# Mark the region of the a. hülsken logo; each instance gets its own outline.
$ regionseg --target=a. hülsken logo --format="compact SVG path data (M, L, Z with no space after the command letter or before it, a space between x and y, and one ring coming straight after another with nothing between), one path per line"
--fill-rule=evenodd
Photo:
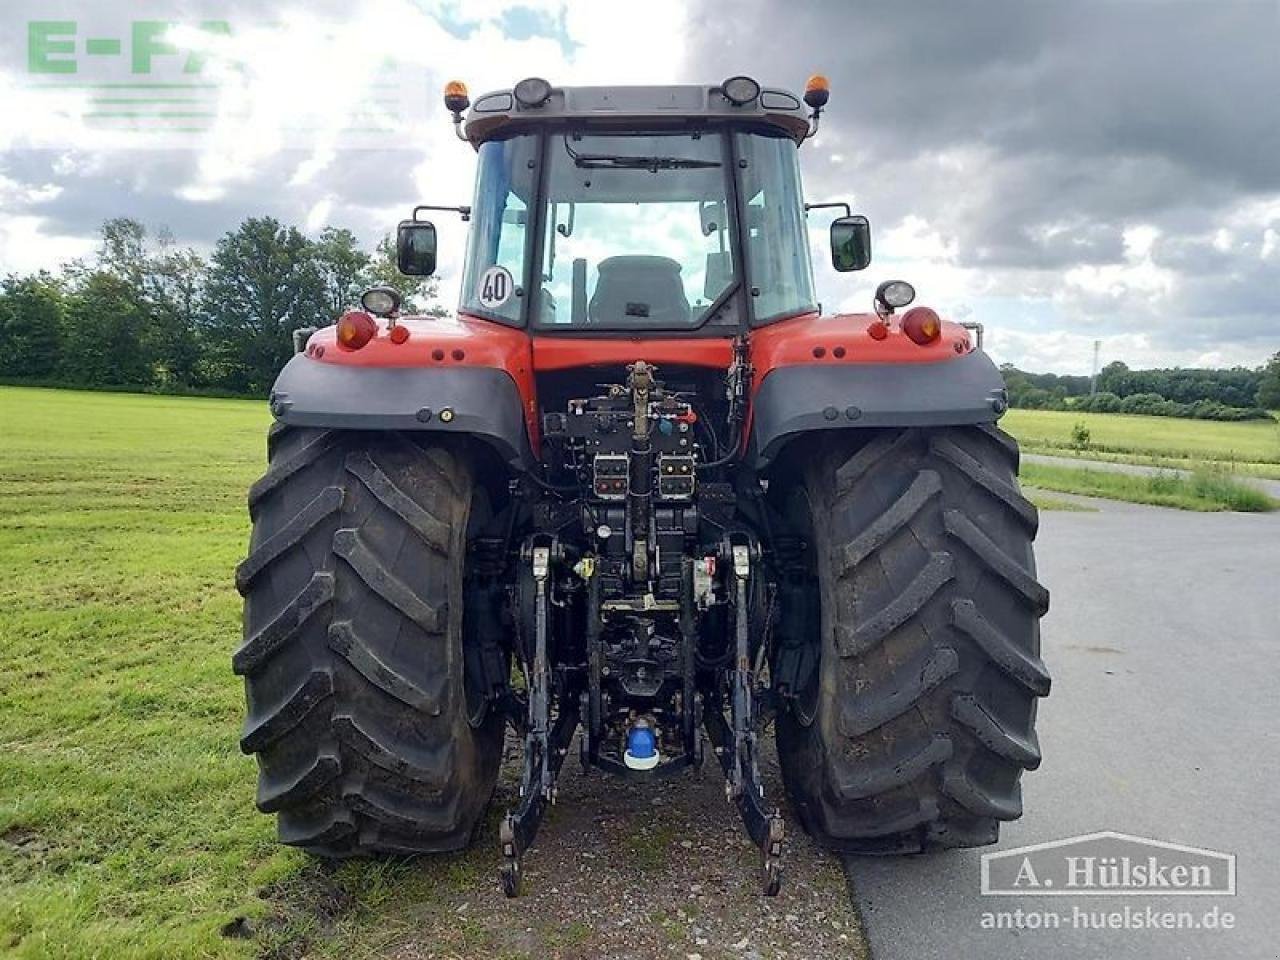
M1109 831L1105 831L985 854L981 857L981 891L983 895L1041 896L1234 895L1236 891L1236 855Z

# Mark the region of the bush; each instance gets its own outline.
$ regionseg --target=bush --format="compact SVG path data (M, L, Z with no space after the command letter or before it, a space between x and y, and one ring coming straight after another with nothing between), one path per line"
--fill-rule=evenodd
M1117 395L1104 391L1081 399L1075 408L1088 412L1107 413L1116 413L1120 411L1122 401Z
M1238 481L1221 467L1204 466L1194 470L1191 480L1192 488L1196 496L1223 504L1230 510L1246 512L1261 512L1274 509L1276 505L1272 498L1257 488Z
M1272 420L1272 415L1266 410L1256 407L1233 407L1212 399L1200 399L1190 403L1179 403L1152 392L1134 393L1124 397L1105 391L1086 397L1063 399L1036 388L1025 388L1017 394L1011 394L1011 405L1023 408L1064 410L1095 413L1120 413L1138 415L1173 417L1220 421Z
M1075 449L1080 450L1084 450L1088 448L1091 438L1091 434L1086 425L1082 422L1077 421L1073 426L1071 432L1071 446Z

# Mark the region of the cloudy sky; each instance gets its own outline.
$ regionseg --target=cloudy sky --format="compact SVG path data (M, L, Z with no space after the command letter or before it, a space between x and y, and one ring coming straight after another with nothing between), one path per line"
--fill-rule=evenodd
M810 200L849 200L874 223L876 260L864 274L837 276L825 267L824 221L813 219L819 291L827 309L866 309L876 281L898 276L914 282L923 301L958 319L983 321L995 357L1037 370L1088 372L1094 340L1102 340L1102 361L1121 359L1133 366L1258 364L1280 348L1280 3L1275 0L1139 0L864 2L530 0L526 3L363 0L270 3L131 0L4 0L0 16L0 274L39 269L91 252L100 221L130 215L204 250L246 216L268 213L312 231L329 224L349 227L371 245L417 202L468 203L475 155L454 137L438 97L444 80L463 78L474 94L538 74L557 84L715 82L735 73L750 73L767 85L799 88L814 71L829 75L834 93L819 136L800 151ZM443 290L454 299L464 227L442 217Z

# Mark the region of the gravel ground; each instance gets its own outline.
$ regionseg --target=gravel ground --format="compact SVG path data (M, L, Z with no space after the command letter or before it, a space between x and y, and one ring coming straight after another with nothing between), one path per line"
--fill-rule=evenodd
M838 859L818 849L788 815L784 852L785 876L781 894L772 900L759 895L759 854L744 833L736 809L726 801L719 769L709 751L704 767L663 781L631 782L596 771L584 772L576 761L576 744L561 776L559 800L525 858L523 896L507 901L498 887L495 830L486 830L475 853L487 867L450 895L423 905L418 934L395 945L386 955L402 960L463 957L651 958L763 960L867 957L859 921ZM517 774L516 749L511 742L495 807L501 810L512 802ZM782 803L776 762L770 753L765 762L766 789Z

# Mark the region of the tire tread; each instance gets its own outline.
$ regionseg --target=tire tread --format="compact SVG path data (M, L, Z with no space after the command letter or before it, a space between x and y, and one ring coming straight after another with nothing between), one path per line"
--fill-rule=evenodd
M842 851L890 854L986 844L998 839L998 823L1021 816L1020 775L1042 760L1034 728L1035 700L1050 693L1051 677L1039 655L1039 619L1048 609L1049 593L1036 579L1031 544L1038 526L1038 512L1017 488L1017 441L992 424L972 427L898 429L845 437L844 446L829 443L810 458L802 480L818 570L822 649L816 713L810 722L789 711L780 712L776 728L784 783L805 827L822 843Z
M473 480L461 449L424 444L397 434L351 434L275 425L268 434L269 468L248 495L254 527L247 558L237 567L236 584L245 597L245 640L232 657L233 670L245 678L249 706L240 747L259 758L258 808L277 815L279 840L327 857L461 849L468 844L493 791L501 754L502 718L493 714L471 726L462 689L462 565Z

